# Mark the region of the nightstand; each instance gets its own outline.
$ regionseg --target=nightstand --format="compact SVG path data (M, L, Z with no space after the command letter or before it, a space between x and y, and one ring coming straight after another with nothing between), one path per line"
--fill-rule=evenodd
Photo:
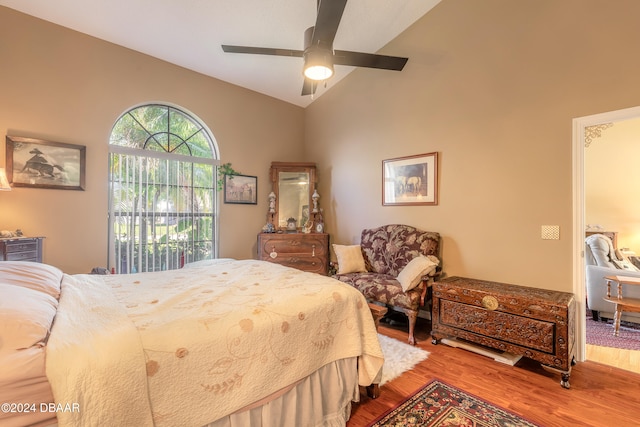
M43 262L43 241L44 237L12 237L10 238L4 238L0 239L0 261L26 261Z

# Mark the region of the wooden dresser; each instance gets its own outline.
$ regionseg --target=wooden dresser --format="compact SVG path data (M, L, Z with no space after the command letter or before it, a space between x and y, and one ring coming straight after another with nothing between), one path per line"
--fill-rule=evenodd
M10 238L4 238L0 239L0 261L29 261L42 262L43 258L43 237L14 237Z
M275 263L305 271L327 275L329 262L329 235L325 233L260 233L258 236L258 259Z
M562 374L561 385L568 389L571 366L575 364L576 347L575 324L576 303L573 294L568 293L458 277L449 277L433 284L432 333L433 343L437 344L441 338L457 338L491 348L527 357L541 363L545 368Z

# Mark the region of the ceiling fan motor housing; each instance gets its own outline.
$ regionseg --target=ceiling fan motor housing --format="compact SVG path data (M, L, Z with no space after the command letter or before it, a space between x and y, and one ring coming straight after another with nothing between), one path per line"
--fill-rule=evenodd
M303 52L304 61L303 74L308 78L315 80L324 80L332 76L334 72L333 63L333 53L332 46L318 40L316 44L312 44L313 36L315 27L313 26L304 31L304 54Z

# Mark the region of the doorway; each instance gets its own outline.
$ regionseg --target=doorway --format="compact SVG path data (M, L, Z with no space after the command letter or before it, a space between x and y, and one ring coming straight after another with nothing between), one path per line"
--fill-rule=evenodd
M576 326L577 340L577 359L583 362L586 358L586 297L584 252L585 214L585 139L587 135L587 128L627 120L640 118L640 106L626 109L608 112L573 119L573 214L574 218L573 243L573 264L574 276L573 291L579 304Z

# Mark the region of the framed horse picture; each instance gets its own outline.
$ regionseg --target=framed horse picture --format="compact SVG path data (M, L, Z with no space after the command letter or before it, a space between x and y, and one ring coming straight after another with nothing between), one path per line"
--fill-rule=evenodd
M257 177L237 174L225 175L224 186L224 202L234 204L257 204Z
M429 153L383 160L383 205L438 205L438 152Z
M55 142L23 137L6 136L6 167L8 179L13 187L29 187L50 189L79 190L85 191L85 183L86 146Z

